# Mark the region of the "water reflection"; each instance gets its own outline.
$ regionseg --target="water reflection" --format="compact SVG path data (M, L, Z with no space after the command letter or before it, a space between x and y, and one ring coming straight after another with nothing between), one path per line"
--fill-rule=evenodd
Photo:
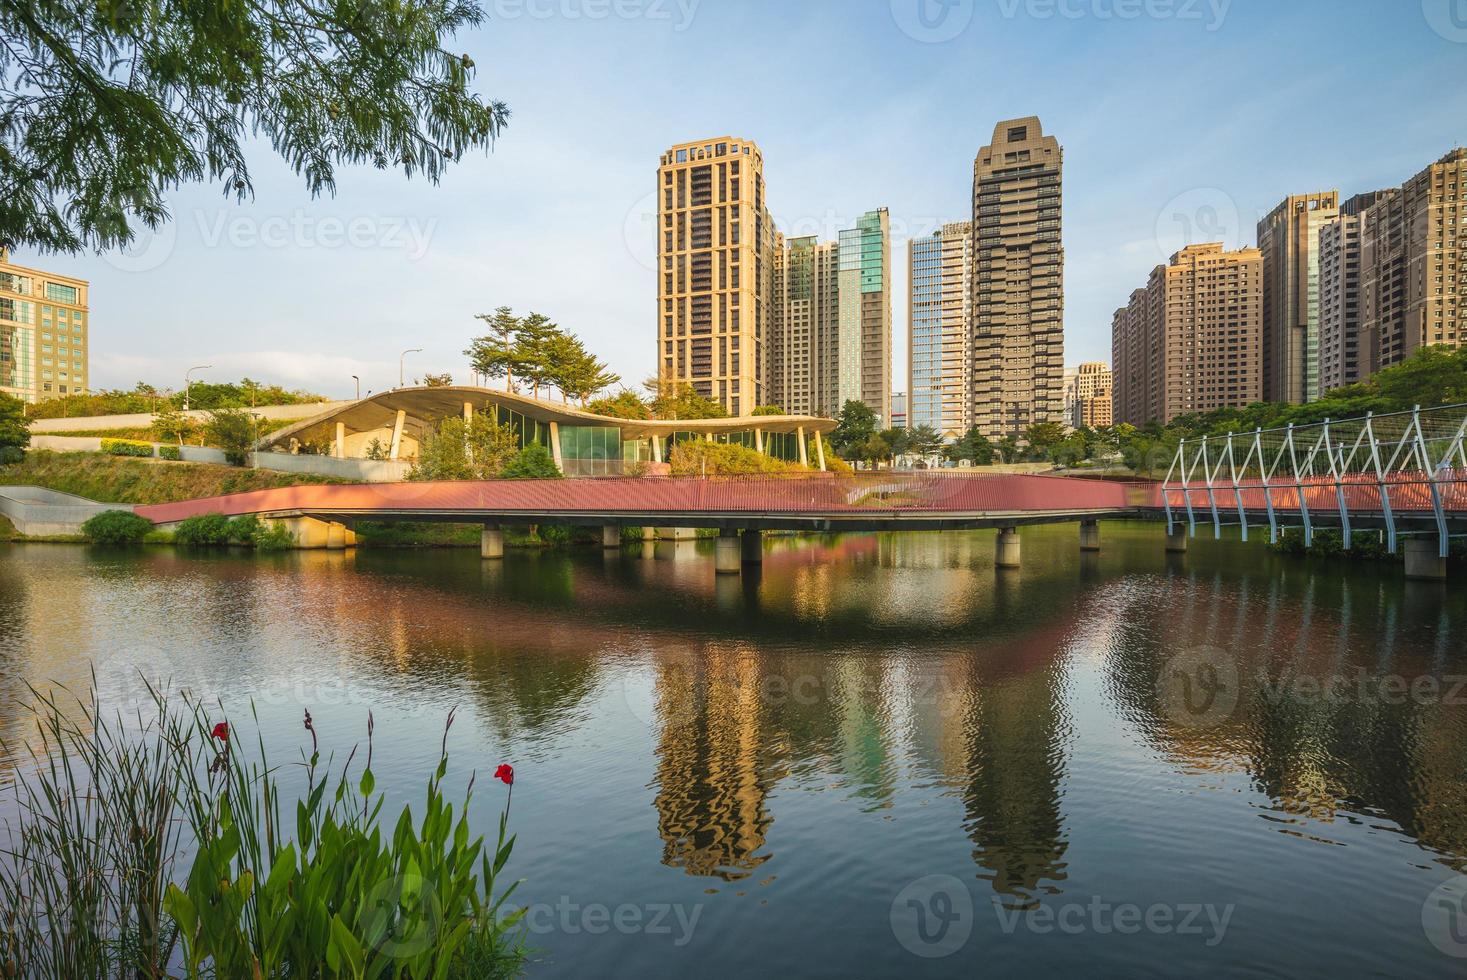
M1300 862L1345 861L1354 875L1395 869L1362 838L1387 832L1420 850L1415 864L1463 867L1467 844L1467 600L1461 590L1407 586L1392 572L1271 557L1255 544L1211 543L1168 557L1154 528L1106 527L1104 553L1079 555L1071 528L1026 529L1022 570L995 572L990 533L771 539L762 570L740 576L715 576L709 542L660 542L616 552L517 554L493 563L466 552L307 553L259 559L150 550L132 556L37 546L10 547L0 559L0 669L7 692L54 679L84 690L91 660L116 697L135 696L137 671L229 699L257 698L273 721L333 696L344 719L370 703L421 720L400 750L404 764L435 749L446 709L462 704L485 745L512 748L540 778L536 831L584 880L607 855L605 819L584 802L605 787L646 791L618 817L615 842L626 889L718 888L753 883L819 891L823 874L940 872L964 877L1007 909L1032 909L1057 895L1102 893L1096 869L1155 863L1171 873L1198 850L1224 865L1234 858L1217 839L1251 833L1261 822L1305 846L1350 843L1350 855L1291 850ZM882 867L882 852L956 853L936 868ZM1204 798L1180 826L1158 826L1160 803L1180 796ZM823 822L839 822L864 848L823 839ZM20 724L7 698L0 730L12 735Z

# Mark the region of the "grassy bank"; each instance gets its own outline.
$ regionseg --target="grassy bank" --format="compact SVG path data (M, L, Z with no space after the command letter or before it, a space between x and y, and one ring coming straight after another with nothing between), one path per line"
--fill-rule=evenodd
M34 449L22 463L0 466L0 485L35 485L104 502L163 503L238 492L308 484L346 483L351 481L309 474L293 474L201 463L170 462L87 453L60 453Z
M9 519L3 515L0 515L0 542L18 540L20 536Z

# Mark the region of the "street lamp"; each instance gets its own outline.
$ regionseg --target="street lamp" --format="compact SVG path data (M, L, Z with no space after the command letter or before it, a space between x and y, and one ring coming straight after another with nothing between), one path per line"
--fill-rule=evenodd
M185 412L189 411L190 405L191 374L195 371L200 370L212 369L212 365L203 365L189 368L186 373L185 399L183 409Z
M351 375L356 385L356 400L360 400L361 396L360 387L360 381L359 376Z
M410 349L402 352L400 356L400 368L399 387L405 387L404 372L404 361L407 353L413 353L422 352L423 349Z

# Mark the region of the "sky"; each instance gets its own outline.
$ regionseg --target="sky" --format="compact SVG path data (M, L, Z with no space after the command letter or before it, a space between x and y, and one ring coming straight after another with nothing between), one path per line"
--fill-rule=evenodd
M187 368L213 382L249 377L340 397L390 387L430 372L470 380L463 352L483 313L502 305L541 312L582 337L632 387L655 371L654 197L657 158L670 144L728 134L762 146L769 205L781 231L832 238L870 208L888 207L892 224L893 390L906 390L907 239L969 216L973 158L1000 120L1036 114L1064 148L1065 363L1109 359L1111 314L1161 261L1189 241L1253 244L1257 220L1287 195L1336 188L1344 195L1397 185L1467 139L1467 0L544 0L483 0L485 23L446 42L474 58L478 93L507 102L514 115L490 152L464 157L437 185L364 166L339 169L335 195L312 199L303 182L262 143L250 152L255 196L240 205L214 183L181 187L168 198L174 221L122 253L53 256L16 253L12 260L91 280L92 387L181 386Z

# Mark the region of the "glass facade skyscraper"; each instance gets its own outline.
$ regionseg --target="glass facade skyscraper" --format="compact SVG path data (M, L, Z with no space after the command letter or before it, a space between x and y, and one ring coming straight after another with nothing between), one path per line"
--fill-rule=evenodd
M970 371L971 289L971 222L948 223L932 234L909 240L909 295L908 426L927 425L950 441L962 436L971 425Z

